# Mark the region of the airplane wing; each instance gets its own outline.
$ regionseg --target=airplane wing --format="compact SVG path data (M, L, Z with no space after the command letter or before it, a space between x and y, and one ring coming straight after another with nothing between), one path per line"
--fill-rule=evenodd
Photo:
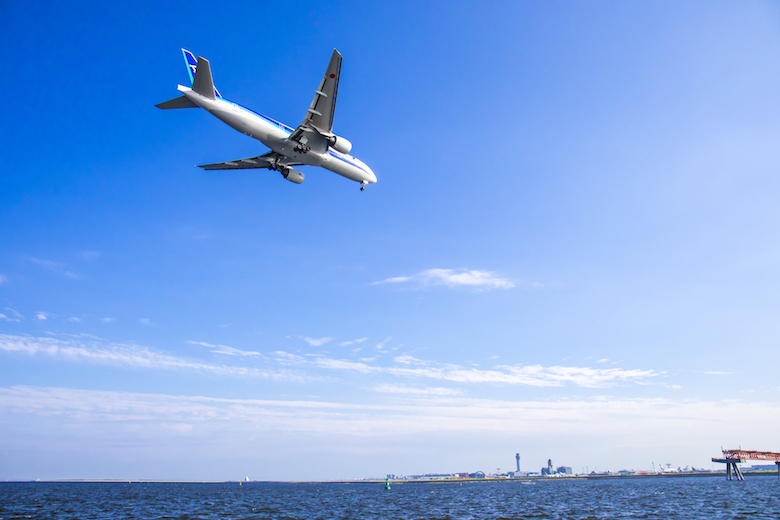
M338 90L342 60L342 56L335 48L323 78L303 121L291 135L290 139L310 146L321 151L327 150L327 140L322 136L331 134Z
M299 162L288 161L286 157L275 152L270 152L260 156L238 160L197 166L206 170L224 170L247 169L263 169L261 168L274 169L279 165L288 166L296 166L304 164Z

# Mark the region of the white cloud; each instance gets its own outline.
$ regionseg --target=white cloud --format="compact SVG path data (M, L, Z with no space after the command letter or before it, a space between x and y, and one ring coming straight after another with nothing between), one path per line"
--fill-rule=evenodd
M277 351L273 353L276 357L274 359L281 364L286 365L299 365L307 363L307 360L303 357L293 354L282 351Z
M413 279L413 277L409 277L403 276L401 277L395 277L387 278L387 279L375 282L371 285L375 285L389 283L401 283L409 281Z
M9 353L24 354L32 356L41 355L77 362L88 362L138 368L174 370L190 370L213 373L226 376L257 377L275 380L291 380L300 381L304 379L301 375L287 371L275 371L256 368L216 365L179 357L132 344L108 344L93 342L89 343L78 340L63 340L51 338L40 338L0 334L0 350Z
M316 347L321 346L329 342L334 338L330 337L318 338L302 337L310 346Z
M36 318L39 320L48 320L49 314L44 312L39 312L37 313L36 314Z
M598 369L587 367L578 367L529 365L499 366L489 369L472 368L451 364L440 364L421 360L405 354L394 358L396 362L406 366L393 366L385 367L366 364L375 358L362 359L362 363L346 360L338 360L320 356L310 362L315 366L328 369L351 370L363 373L383 373L403 377L416 377L464 383L493 383L542 387L559 387L570 384L586 388L599 388L610 387L620 383L642 383L663 374L652 370L608 368Z
M199 345L209 348L212 353L235 356L258 356L263 357L262 353L254 351L246 351L223 345L215 345L203 342L187 341L188 344Z
M384 384L373 387L373 390L380 393L398 394L405 395L413 395L418 396L422 395L445 396L459 396L464 394L464 392L456 389L439 387L410 387L403 385Z
M433 378L459 382L486 383L499 383L546 387L563 386L567 384L590 388L608 387L620 382L642 381L660 375L656 371L650 370L595 369L587 367L566 367L560 366L544 367L540 365L528 366L502 366L487 370L454 366L417 368L413 369L391 368L387 370L397 375L404 375Z
M597 359L596 363L605 363L609 361L609 359L607 358L603 358L598 360Z
M101 320L104 323L111 323L115 321L116 320L112 317L106 317Z
M49 260L44 260L32 257L28 257L29 261L46 269L69 278L77 279L81 277L77 274L72 272L66 269L64 264L57 262Z
M499 277L492 271L458 269L427 269L412 276L388 278L374 283L372 285L413 282L421 286L441 286L456 287L463 286L484 289L493 289L497 288L506 289L516 287L513 282L505 278Z
M77 322L79 323L83 321L79 318L75 317L70 317L65 320L67 322Z
M14 309L9 307L7 307L4 309L10 312L10 313L14 315L14 317L20 319L24 319L24 316L20 313Z
M665 373L652 370L560 366L524 365L501 365L490 368L445 364L419 359L408 354L397 355L393 359L395 363L385 367L372 356L358 360L333 359L325 355L313 354L308 357L281 351L266 354L202 342L190 341L187 343L207 347L214 353L229 356L253 357L284 366L353 372L364 374L380 374L400 378L412 378L475 384L499 384L544 387L560 387L571 385L586 388L604 388L626 383L648 384ZM285 369L280 370L249 368L242 366L217 365L201 361L183 358L131 344L107 344L98 338L92 342L85 342L83 334L68 341L51 338L35 338L23 336L0 335L0 351L50 356L75 361L82 361L158 369L184 369L228 375L288 379L293 378ZM300 374L295 374L294 378L301 379ZM675 385L666 383L670 388Z
M354 370L362 373L377 372L383 372L382 368L347 360L337 360L324 357L320 357L310 362L314 365L322 368L348 370ZM372 360L375 358L369 358Z
M387 337L386 339L376 345L376 348L381 350L382 349L384 348L385 344L392 340L392 337Z
M394 362L401 363L406 365L413 364L423 364L422 360L416 358L408 354L404 354L399 356L394 357Z
M44 260L32 257L28 257L29 261L47 269L55 270L60 268L64 265L61 263L49 260Z
M0 275L0 284L3 284L8 282L8 281L7 277L1 274Z
M732 372L714 371L702 371L699 373L701 373L709 375L730 375L734 374Z
M368 337L364 337L359 339L353 340L345 341L339 344L338 346L346 346L354 344L359 344L369 339Z
M387 404L359 404L325 401L236 399L45 387L13 386L0 389L0 414L26 414L39 416L53 424L66 424L94 431L96 424L122 429L128 438L136 438L139 428L156 440L157 430L165 425L182 425L180 433L199 432L200 437L210 435L217 430L243 437L258 431L331 433L338 436L388 438L389 433L398 438L424 434L501 434L512 438L549 437L551 432L579 440L589 437L605 440L611 449L675 447L685 444L703 457L710 457L723 438L744 439L744 423L752 424L757 432L772 432L780 420L780 407L773 404L735 400L715 401L596 397L588 399L534 400L520 401L476 399L432 391L387 386L374 389L404 400ZM771 433L766 433L761 439L771 440Z
M3 320L11 322L18 322L22 319L24 319L23 315L22 315L17 311L11 308L7 307L5 309L14 316L12 317L7 315L3 313L0 313L0 320Z

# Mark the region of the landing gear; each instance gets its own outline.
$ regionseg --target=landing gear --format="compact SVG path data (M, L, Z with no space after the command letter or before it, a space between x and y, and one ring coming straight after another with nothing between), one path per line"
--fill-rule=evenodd
M285 179L287 179L290 169L288 166L279 162L278 158L270 165L269 169L280 172Z
M365 182L361 182L361 186L360 189L361 191L365 191L365 187L366 183Z

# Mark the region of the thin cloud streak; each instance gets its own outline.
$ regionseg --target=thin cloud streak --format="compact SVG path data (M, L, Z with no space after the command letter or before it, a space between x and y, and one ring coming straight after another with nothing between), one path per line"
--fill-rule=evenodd
M254 351L246 351L223 345L215 345L203 342L187 341L188 344L204 346L210 349L212 353L235 356L253 356L264 357L262 353Z
M10 353L26 354L31 356L42 355L78 362L89 362L127 367L169 370L190 370L227 376L254 377L273 380L300 381L306 379L299 374L288 371L276 371L247 367L240 367L210 364L169 355L136 345L120 344L103 345L49 338L37 338L0 334L0 350Z
M34 257L28 257L27 259L31 262L43 268L69 278L75 279L79 279L81 277L79 275L66 269L64 264L59 262L48 260L39 259Z
M435 268L426 270L411 276L392 277L372 283L372 285L389 284L397 284L411 282L423 287L429 286L468 287L483 289L505 289L514 288L515 284L508 279L499 277L494 272L481 270L461 270Z
M648 380L664 374L653 370L578 367L530 365L500 365L489 369L437 363L421 360L407 354L394 357L396 365L384 366L370 364L376 358L367 358L357 361L330 358L322 355L307 357L281 351L264 355L260 352L239 350L225 345L215 345L203 342L188 341L187 343L206 347L216 354L238 357L254 357L274 362L280 365L336 370L366 374L374 373L406 378L420 378L469 384L503 384L542 387L558 387L573 385L585 388L606 388L621 383L648 384ZM12 353L23 353L29 355L44 355L76 361L83 361L152 369L182 369L213 373L227 376L258 377L276 380L301 380L302 376L288 371L214 364L175 356L132 344L112 344L86 343L77 339L69 341L52 338L37 338L0 334L0 350Z
M331 341L334 338L330 337L319 338L301 337L311 346L316 347L321 346Z
M9 311L14 317L21 320L22 319L24 319L24 316L20 313L14 309L9 307L6 307L5 310Z
M397 376L427 378L462 383L493 383L545 387L559 387L570 384L586 388L604 388L613 386L618 383L639 383L663 374L652 370L632 369L628 370L616 368L598 369L587 367L572 367L558 366L546 367L539 365L519 365L515 366L503 365L489 369L467 368L452 364L433 366L429 363L407 355L396 356L395 361L405 366L395 366L383 367L360 362L319 357L310 362L320 368L355 371L361 373L384 373Z
M9 316L3 313L0 313L0 320L12 322L18 322L25 318L24 316L14 309L10 308L9 306L4 309L14 316Z
M439 387L412 387L401 385L383 384L385 385L377 385L372 389L376 392L381 393L402 395L423 396L460 396L464 394L464 392L456 389Z
M392 387L382 388L390 394L399 394L391 404L357 404L331 401L238 399L26 386L0 387L0 414L33 414L43 417L52 424L79 424L86 428L94 428L95 423L111 424L135 436L139 424L147 425L150 433L162 424L180 424L177 433L198 432L201 436L217 430L228 432L292 431L375 437L394 432L397 437L424 434L449 434L486 432L513 436L548 435L551 431L580 438L589 435L629 438L634 445L678 444L681 438L697 438L705 431L741 433L742 425L731 420L736 414L755 425L772 425L780 421L780 406L766 403L731 400L715 401L596 397L588 399L564 399L552 401L507 401L469 398L432 393L394 392Z
M359 344L368 340L370 338L366 337L364 337L359 339L346 341L343 342L338 344L338 346L346 346L354 344Z

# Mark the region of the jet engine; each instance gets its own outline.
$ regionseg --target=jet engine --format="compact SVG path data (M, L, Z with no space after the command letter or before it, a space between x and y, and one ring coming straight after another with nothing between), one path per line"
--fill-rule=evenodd
M297 184L301 184L304 180L304 174L300 171L290 168L281 171L284 178L292 182Z
M351 151L352 147L352 143L346 139L340 136L332 135L328 140L328 144L333 148L339 152L347 154Z

